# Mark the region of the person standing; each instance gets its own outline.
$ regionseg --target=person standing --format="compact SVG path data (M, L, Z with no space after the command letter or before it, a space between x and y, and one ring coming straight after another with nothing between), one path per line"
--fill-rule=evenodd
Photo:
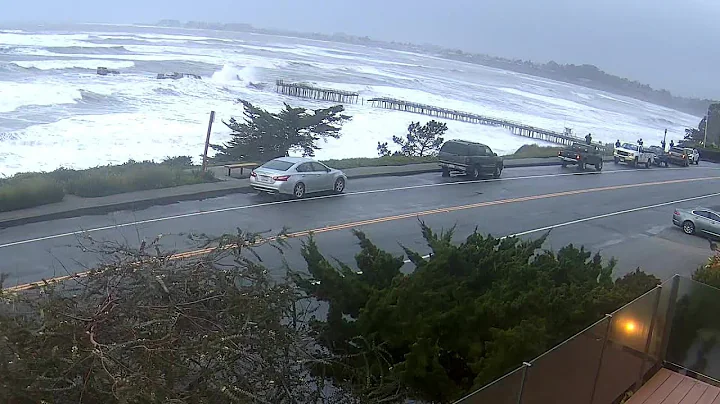
M619 138L615 143L615 147L618 148L622 145L621 144L619 140Z
M674 146L674 142L671 138L670 147L671 148L675 147Z
M586 142L587 145L591 145L592 141L592 137L591 133L588 133L585 138Z
M638 141L638 145L642 147L643 145L643 140L641 137Z

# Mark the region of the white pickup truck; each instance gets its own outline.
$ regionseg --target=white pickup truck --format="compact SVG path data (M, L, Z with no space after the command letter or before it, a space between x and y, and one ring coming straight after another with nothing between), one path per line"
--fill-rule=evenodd
M650 168L653 163L654 154L643 149L643 147L636 144L628 143L624 143L619 147L615 148L614 153L614 160L615 164L624 163L628 164L632 166L643 165L647 168Z

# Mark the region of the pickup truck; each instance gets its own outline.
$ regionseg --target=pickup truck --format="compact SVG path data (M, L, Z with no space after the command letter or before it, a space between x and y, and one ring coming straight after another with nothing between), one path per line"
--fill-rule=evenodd
M577 165L578 170L584 170L587 165L593 165L596 171L601 171L603 167L603 157L599 148L595 145L584 144L576 142L564 149L559 151L558 156L561 162L562 167L566 167L569 165Z
M699 165L699 161L700 157L698 152L695 148L683 147L686 152L688 156L688 160L690 164L692 164Z
M500 157L484 144L461 140L448 140L442 146L438 154L438 158L442 171L442 177L449 177L451 172L457 172L471 177L477 179L484 175L492 175L493 178L500 178L504 165L503 157Z
M654 162L654 154L643 149L643 147L639 145L630 143L622 143L620 147L616 147L614 151L614 160L615 164L624 163L634 166L643 165L648 169Z

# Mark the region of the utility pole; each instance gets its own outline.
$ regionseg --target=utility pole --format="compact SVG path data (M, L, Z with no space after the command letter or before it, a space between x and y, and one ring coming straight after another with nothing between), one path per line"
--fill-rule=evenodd
M710 112L708 108L708 113L705 120L705 127L704 136L703 147L708 147L706 146L708 130L710 116Z
M211 111L210 116L207 133L204 148L202 166L202 171L205 172L207 167L207 156L212 128L215 116L215 111Z

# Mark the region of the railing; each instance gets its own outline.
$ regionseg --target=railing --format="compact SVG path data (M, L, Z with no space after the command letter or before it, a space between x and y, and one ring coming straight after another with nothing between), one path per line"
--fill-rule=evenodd
M675 276L545 353L492 383L458 401L462 404L585 404L610 404L617 401L629 390L638 388L662 366L671 367L698 374L707 381L713 382L720 379L720 290L680 276Z

